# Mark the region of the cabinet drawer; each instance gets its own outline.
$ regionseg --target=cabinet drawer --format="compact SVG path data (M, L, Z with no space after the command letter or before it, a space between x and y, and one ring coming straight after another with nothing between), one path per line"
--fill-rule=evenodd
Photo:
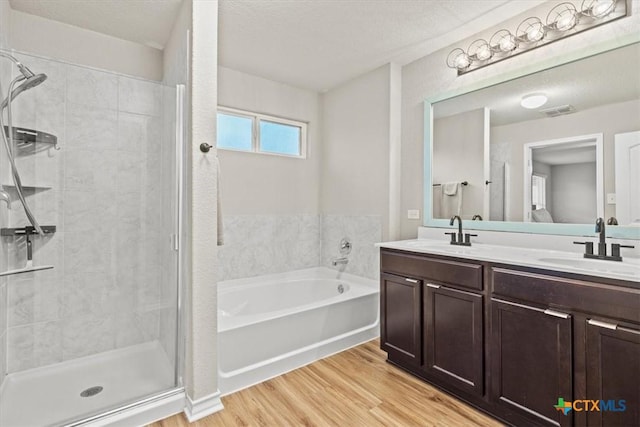
M412 276L435 281L439 283L479 290L482 290L482 265L455 261L437 259L421 256L388 252L381 252L381 271L386 272Z
M566 307L572 310L609 316L618 319L623 319L640 324L640 289L630 288L558 277L494 267L492 271L492 291L494 295L510 297L525 301L535 302L547 306L557 306Z

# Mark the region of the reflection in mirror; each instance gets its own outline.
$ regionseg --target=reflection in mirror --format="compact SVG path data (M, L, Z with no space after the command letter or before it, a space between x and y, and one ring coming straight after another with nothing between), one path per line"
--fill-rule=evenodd
M529 143L524 145L524 190L523 221L528 222L561 223L589 223L595 218L604 216L602 179L603 163L602 155L603 145L602 134L589 135Z
M455 213L470 221L477 214L490 221L563 223L568 224L592 224L596 217L617 217L620 225L640 224L640 199L631 189L640 188L640 177L637 165L640 158L640 119L640 43L630 45L445 100L432 104L431 177L426 178L432 187L429 210L433 219L444 219ZM636 132L634 142L618 143L619 135ZM577 135L589 135L595 138L592 142L581 141ZM549 141L563 141L564 145L553 146ZM468 185L454 185L465 181Z

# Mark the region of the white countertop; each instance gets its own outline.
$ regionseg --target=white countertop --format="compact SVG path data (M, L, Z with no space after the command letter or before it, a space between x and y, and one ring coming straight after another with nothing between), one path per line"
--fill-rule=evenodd
M622 250L623 262L583 258L582 254L560 251L475 243L470 246L461 246L451 245L448 240L418 239L379 243L375 246L418 253L442 255L473 260L483 261L544 269L549 270L622 280L640 283L640 258L624 257L624 250Z

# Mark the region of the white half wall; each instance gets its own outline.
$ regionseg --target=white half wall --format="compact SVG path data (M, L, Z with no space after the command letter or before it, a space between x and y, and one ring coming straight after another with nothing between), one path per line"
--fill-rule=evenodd
M153 48L114 37L18 11L12 9L11 16L11 30L10 37L13 49L54 59L158 81L162 80L162 50Z

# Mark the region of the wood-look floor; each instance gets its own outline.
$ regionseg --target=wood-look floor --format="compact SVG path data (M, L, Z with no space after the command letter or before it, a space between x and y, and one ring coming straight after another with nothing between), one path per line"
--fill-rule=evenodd
M193 424L200 427L229 426L426 426L501 426L498 422L386 362L386 354L379 349L379 342L375 340L244 390L222 398L225 409ZM190 425L181 413L151 425L151 427L180 427Z

